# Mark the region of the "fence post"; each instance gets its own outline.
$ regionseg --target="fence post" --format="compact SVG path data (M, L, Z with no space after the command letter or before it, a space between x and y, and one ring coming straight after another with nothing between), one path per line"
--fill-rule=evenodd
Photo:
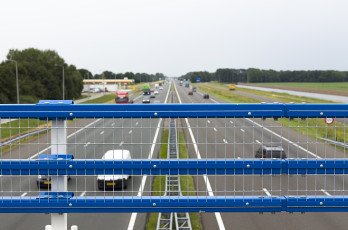
M56 119L52 120L51 137L51 154L67 154L67 120L60 120ZM67 230L67 213L51 213L51 224L54 230ZM58 192L67 192L67 176L51 176L51 191Z

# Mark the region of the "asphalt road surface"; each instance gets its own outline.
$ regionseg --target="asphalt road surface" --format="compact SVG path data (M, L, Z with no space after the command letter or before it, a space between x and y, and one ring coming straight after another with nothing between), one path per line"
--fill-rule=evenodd
M83 120L78 120L68 123L68 153L73 154L75 158L84 159L100 159L107 150L114 149L125 149L130 150L132 158L137 159L147 159L150 153L151 147L154 147L153 155L156 159L160 144L158 143L152 145L156 132L158 133L156 142L160 141L162 130L161 124L158 119L87 119ZM81 229L97 229L101 230L120 229L127 229L130 221L131 213L123 213L103 214L68 214L68 226L76 225ZM72 178L68 183L68 190L74 192L75 196L126 196L137 195L142 180L142 176L133 176L130 180L127 189L123 190L106 191L98 191L96 180L96 176L72 176ZM50 224L50 215L44 214L0 214L0 230L13 230L44 229L44 226ZM30 177L26 176L8 177L4 176L0 178L0 189L3 195L26 196L37 196L38 192L48 190L42 189L38 189L36 185L36 176ZM38 137L29 144L23 144L18 148L11 149L9 153L3 153L1 158L27 158L34 157L39 153L50 153L49 147L50 137L50 133ZM151 99L151 103L165 103L170 85L166 84L155 99ZM144 229L146 221L146 214L138 214L134 225L134 229ZM145 191L150 191L151 185L151 178L148 178L144 188ZM140 95L134 103L142 103L142 98Z
M289 158L302 158L325 157L329 158L340 157L345 157L345 153L338 149L301 134L289 128L282 127L277 123L271 120L262 121L261 119L212 119L188 119L192 132L197 144L199 152L202 158L253 158L257 149L262 143L283 146ZM324 195L343 194L336 190L342 190L347 182L346 176L292 176L283 175L277 176L209 176L209 181L215 195L256 195L260 196L285 195ZM274 214L242 213L221 213L220 227L223 226L227 229L259 229L346 229L348 222L344 213L314 213L298 214L278 213ZM187 87L175 85L182 103L218 103L220 101L203 99L202 94L198 92L190 96ZM215 213L204 213L202 219L204 229L218 229L219 227ZM183 118L181 124L186 134L187 142L192 142L189 146L190 157L197 157L186 123ZM196 189L202 195L207 195L206 184L201 176L196 176ZM285 139L280 138L276 135L281 134ZM261 127L267 127L268 131Z

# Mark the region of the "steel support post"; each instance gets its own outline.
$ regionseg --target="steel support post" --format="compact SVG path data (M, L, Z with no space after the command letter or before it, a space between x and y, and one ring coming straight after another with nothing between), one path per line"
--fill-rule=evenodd
M67 120L61 120L55 119L57 120L52 120L51 137L51 154L67 154ZM54 230L67 230L67 213L51 213L51 224ZM67 176L51 176L51 191L58 192L67 192Z

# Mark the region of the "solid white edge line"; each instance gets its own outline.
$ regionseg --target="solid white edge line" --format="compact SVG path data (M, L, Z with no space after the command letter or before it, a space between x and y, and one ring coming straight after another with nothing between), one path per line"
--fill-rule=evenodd
M324 194L328 196L333 196L331 194L324 189L321 189L321 190Z
M309 154L316 158L321 159L323 158L306 149L299 145L284 137L267 128L252 120L248 118L244 118L248 121L267 131L280 138L296 147ZM220 102L217 101L211 98L209 99L214 102L219 104Z
M86 192L85 190L84 192L82 192L79 196L81 197L85 196Z
M191 127L187 118L185 118L185 121L189 131L190 137L191 135L192 143L193 145L198 159L201 159L201 156L195 139L192 131ZM225 228L220 212L215 212L215 216L220 230L225 230ZM214 196L211 185L209 181L209 179L207 175L203 175L203 177L204 181L205 181L209 196ZM182 102L176 87L175 82L174 84L174 88L178 97L180 104L182 104Z
M68 137L68 139L84 130L85 129L98 122L101 120L101 119L102 118L98 119L85 126L84 127L69 135L68 135L67 139ZM40 154L50 149L52 147L50 146L48 147L47 147L39 152L35 154L29 158L27 159L32 159L36 157Z
M245 132L245 130L243 129L239 129L243 132Z
M148 158L148 159L152 159L153 154L158 136L162 121L162 119L161 117L158 123L154 138L152 144ZM127 229L128 230L133 230L134 228L135 222L137 217L137 213L132 213L131 216ZM146 175L142 177L141 185L140 185L137 196L141 196L145 186L147 178L147 175ZM172 83L170 83L166 97L164 103L165 105L167 102L167 101Z
M104 131L102 131L101 130L100 135L104 134Z
M22 194L21 193L21 197L23 197L27 195L29 193L25 192Z
M254 140L259 144L260 144L262 143L258 140Z
M272 196L270 192L265 188L263 188L263 190L266 194L267 196L271 197Z

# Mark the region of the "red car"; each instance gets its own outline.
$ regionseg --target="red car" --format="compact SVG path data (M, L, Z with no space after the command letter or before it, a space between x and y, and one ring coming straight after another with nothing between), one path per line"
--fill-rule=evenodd
M193 95L193 91L191 89L188 93L188 95Z

